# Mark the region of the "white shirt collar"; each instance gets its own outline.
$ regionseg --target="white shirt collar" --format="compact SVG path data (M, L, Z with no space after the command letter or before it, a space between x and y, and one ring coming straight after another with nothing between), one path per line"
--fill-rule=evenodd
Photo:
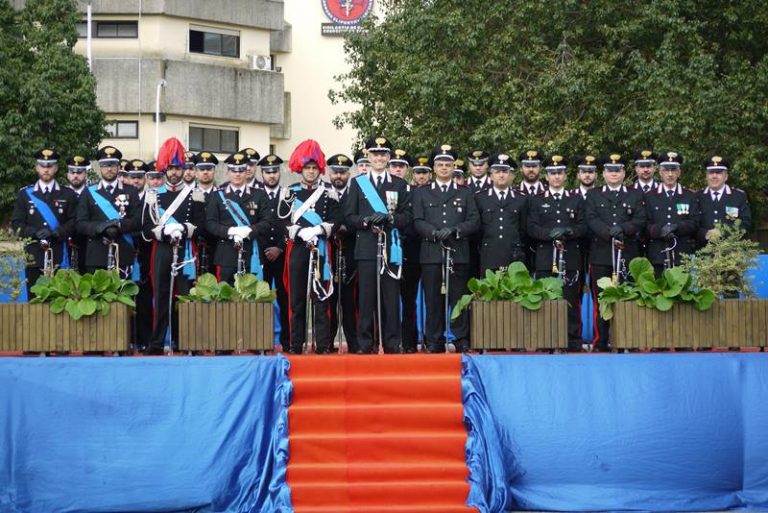
M100 182L100 188L102 189L106 189L107 187L111 187L118 188L119 186L119 182L116 178L113 182L108 182L103 179Z
M38 180L36 184L35 189L39 191L44 191L46 190L50 192L56 190L58 190L58 186L57 181L53 180L47 184L45 184L40 180Z
M550 187L549 189L550 195L559 194L562 196L566 195L565 194L565 189L563 188L558 189L554 189Z

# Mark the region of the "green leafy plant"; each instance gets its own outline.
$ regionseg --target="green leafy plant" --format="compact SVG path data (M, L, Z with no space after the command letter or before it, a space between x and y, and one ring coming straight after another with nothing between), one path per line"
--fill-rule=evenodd
M628 266L633 282L624 282L614 285L610 277L603 277L597 281L598 287L602 289L598 297L600 313L603 319L608 320L613 317L613 304L624 301L635 301L638 305L663 311L668 311L677 303L686 303L693 304L696 309L702 311L710 309L715 299L715 295L712 290L705 288L699 288L692 275L680 267L664 270L660 278L655 277L653 266L647 258L639 257L633 259Z
M202 302L206 303L217 302L272 302L275 298L275 291L271 290L268 283L260 280L253 274L235 275L235 285L233 286L225 282L218 282L213 274L207 273L198 277L196 286L191 289L189 294L185 296L179 296L178 300L183 303L194 302Z
M697 283L701 286L711 289L718 297L742 295L749 298L754 295L750 281L745 278L747 271L756 265L756 258L759 253L759 244L746 238L746 232L740 227L741 221L737 219L733 225L725 224L720 224L710 237L708 243L693 255L683 255L681 266L688 272L696 276Z
M140 290L135 282L120 278L118 273L104 270L98 270L92 274L88 273L81 275L72 270L58 270L52 278L41 276L30 290L36 297L32 299L30 303L50 303L51 312L57 314L65 312L75 320L99 313L106 316L109 312L111 303L118 302L132 307L136 306L132 298Z
M514 262L504 271L495 271L487 270L485 277L481 279L473 278L468 281L468 288L471 293L461 297L452 310L451 320L456 319L464 309L474 301L513 301L530 310L540 310L543 301L561 299L563 295L563 283L561 279L554 277L547 277L539 279L532 278L525 265L520 262Z

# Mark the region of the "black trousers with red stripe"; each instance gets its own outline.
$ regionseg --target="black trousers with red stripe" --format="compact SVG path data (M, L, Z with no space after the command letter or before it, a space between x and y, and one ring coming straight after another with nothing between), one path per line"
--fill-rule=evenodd
M169 303L171 280L171 266L173 259L173 250L170 244L163 242L157 242L153 252L153 259L152 266L153 274L152 278L153 284L155 310L152 336L150 343L150 348L157 349L162 349L169 324ZM174 305L176 296L188 294L191 287L191 281L179 271L174 280ZM172 340L177 344L178 338L178 313L173 312ZM178 248L179 254L179 261L183 260L183 244Z
M306 320L308 270L310 251L304 244L292 244L288 258L288 265L290 317L290 346L295 352L300 352L306 340L307 331ZM310 293L314 309L313 326L314 336L318 349L329 350L332 344L330 328L330 300L319 301L315 294Z

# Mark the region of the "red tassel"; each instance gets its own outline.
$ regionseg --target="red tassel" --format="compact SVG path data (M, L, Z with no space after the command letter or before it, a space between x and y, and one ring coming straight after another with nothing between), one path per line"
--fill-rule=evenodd
M312 160L317 164L321 174L324 174L326 162L325 156L318 143L312 139L308 139L299 144L293 152L289 160L289 167L293 172L300 173L305 165Z
M159 149L156 162L156 169L161 172L165 172L168 166L171 165L179 167L183 167L186 161L185 155L186 151L182 143L177 138L173 137L166 140Z

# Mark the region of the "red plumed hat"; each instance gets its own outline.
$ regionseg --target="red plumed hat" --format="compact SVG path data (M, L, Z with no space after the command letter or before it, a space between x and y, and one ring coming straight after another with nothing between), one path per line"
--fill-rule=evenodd
M156 162L156 168L158 171L165 172L169 165L180 167L184 167L186 159L185 157L186 151L182 143L177 138L173 137L166 140L159 149Z
M325 156L318 143L314 140L308 139L299 144L290 156L289 163L289 167L293 172L300 173L305 165L310 161L314 161L317 165L321 174L324 174L326 162Z

